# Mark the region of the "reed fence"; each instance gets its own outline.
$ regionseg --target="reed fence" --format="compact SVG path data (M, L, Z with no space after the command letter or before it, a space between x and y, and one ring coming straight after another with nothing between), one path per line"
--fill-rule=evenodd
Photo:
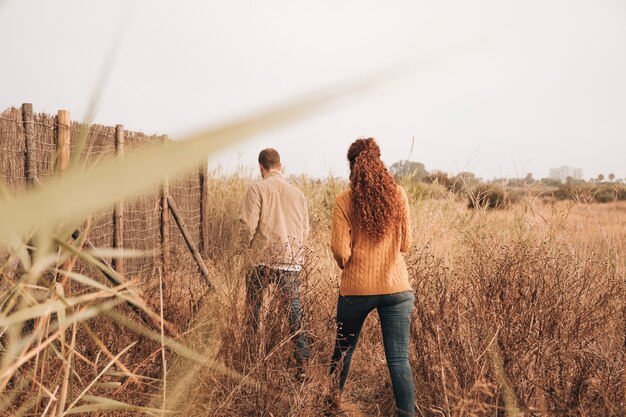
M162 186L140 193L130 200L116 202L106 209L93 214L88 239L97 248L113 248L152 251L146 257L107 259L117 271L129 277L149 278L157 275L160 269L166 276L170 271L185 268L196 269L207 278L207 272L202 259L209 249L207 209L208 189L207 179L208 167L205 163L196 171L166 180ZM18 108L9 108L0 114L0 174L5 185L12 193L19 193L29 187L45 186L47 180L56 175L60 175L72 162L77 162L87 167L107 155L129 153L146 143L169 140L167 136L147 134L125 130L123 125L110 126L94 125L87 126L75 121L71 121L69 111L61 110L55 115L34 112L31 104L27 103ZM81 134L88 135L80 154L78 148ZM171 214L175 215L173 220L169 219Z

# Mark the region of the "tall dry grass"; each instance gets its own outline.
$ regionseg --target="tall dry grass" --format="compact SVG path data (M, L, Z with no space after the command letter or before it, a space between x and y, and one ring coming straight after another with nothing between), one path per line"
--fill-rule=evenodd
M475 416L504 415L507 408L528 415L618 416L624 413L625 248L626 242L626 204L591 205L575 203L545 204L530 197L510 209L491 212L470 210L452 197L434 200L411 193L415 245L406 258L417 300L411 328L411 362L414 371L417 415ZM92 297L80 312L93 311L94 317L60 327L75 310L65 315L60 307L42 319L22 321L21 336L34 335L41 326L56 329L60 336L49 343L44 356L31 356L8 381L2 403L3 415L50 415L64 389L67 398L79 399L73 410L94 415L132 415L138 412L159 415L162 409L189 416L318 416L331 411L328 368L334 335L334 315L339 276L328 247L333 200L347 184L338 179L312 180L302 177L290 178L308 197L312 232L301 287L306 330L312 344L308 378L303 382L296 379L286 303L277 288L268 288L259 331L254 335L243 324L245 271L251 260L238 244L238 213L250 176L215 174L210 180L211 241L209 265L216 290L210 294L195 271L177 271L170 281L159 286L159 277L141 278L141 287L131 281L118 288L91 292L91 287L73 283L71 297L59 286L33 287L32 293L51 291L67 304L79 296ZM356 352L346 394L366 416L393 416L393 404L377 315L368 318ZM145 300L145 310L161 313L176 330L168 348L146 315L108 294L117 290L126 299ZM19 270L4 268L4 306L19 282ZM220 368L211 367L184 349L178 340ZM42 294L41 305L56 306ZM151 333L133 327L130 323L156 331ZM117 305L102 305L100 298Z
M572 203L545 204L530 196L507 210L492 211L470 210L451 196L437 199L424 198L421 192L411 194L415 246L406 257L417 302L412 321L410 360L414 370L417 416L480 416L519 415L614 416L624 415L626 286L625 281L626 205L622 203L599 205ZM69 295L50 278L26 289L39 301L30 308L32 319L21 321L20 334L3 334L2 342L38 333L56 337L39 341L46 349L24 361L8 381L1 404L3 415L60 415L77 412L99 415L170 414L192 416L319 416L330 411L328 366L334 338L334 318L339 274L328 248L331 212L335 196L348 185L339 179L314 180L298 177L289 179L304 191L309 202L312 233L302 283L302 297L307 333L312 343L308 378L303 382L296 379L286 303L275 287L267 290L259 332L253 334L243 325L244 275L250 260L238 244L238 212L245 191L251 180L246 174L228 175L215 174L210 180L210 269L215 292L209 293L195 271L177 271L170 281L159 285L159 277L141 277L141 286L130 277L116 289L102 281L100 292L81 282L74 283ZM377 315L369 316L354 358L346 395L368 416L393 416L393 404ZM22 270L5 267L3 271L3 307L19 287ZM171 323L176 333L161 332L145 311L151 311ZM67 318L92 312L94 317L71 321ZM132 300L143 309L131 308L124 300ZM46 315L37 304L54 309ZM24 318L5 313L4 320ZM69 403L60 404L63 392ZM60 299L64 308L52 301Z
M188 301L185 297L166 297L167 288L178 287L190 296L191 311L198 309L204 290L191 282L188 271L176 271L184 285L165 286L160 277L143 277L121 276L105 260L117 257L147 256L135 251L91 248L89 243L90 215L108 209L119 199L131 200L139 192L159 186L165 179L197 168L209 155L238 141L312 115L340 98L357 94L396 78L400 74L396 68L356 82L341 83L332 88L317 91L252 115L204 130L177 141L147 144L121 157L107 155L86 167L81 150L86 143L88 127L94 115L102 83L97 86L83 131L75 145L68 169L44 182L36 178L29 178L27 190L11 191L0 176L0 376L0 413L11 415L65 415L87 413L143 412L152 415L168 414L177 407L177 395L182 395L185 384L167 384L168 354L193 360L195 368L217 370L222 374L242 380L243 376L220 363L212 356L192 350L181 341L201 327L175 327L182 322L177 306ZM73 269L78 260L91 269L79 274Z
M430 416L544 415L589 416L616 416L624 414L626 286L625 282L626 204L593 205L574 203L545 204L529 196L509 209L492 212L470 210L452 197L435 200L412 197L415 244L407 259L417 303L412 321L411 362L414 370L417 415ZM324 181L291 178L308 196L313 234L309 243L308 263L303 274L302 295L307 332L312 342L309 378L303 383L296 379L285 302L275 288L268 288L262 326L256 335L243 326L245 257L236 243L237 213L248 179L244 177L214 178L214 230L219 230L212 257L218 291L195 317L201 329L204 322L213 337L192 337L189 342L199 350L205 350L243 375L243 379L198 370L189 378L190 362L173 363L172 379L187 379L188 389L180 401L179 415L260 416L319 416L328 410L329 378L327 373L334 335L334 315L339 275L328 249L331 210L334 198L347 184L333 178ZM367 416L395 415L377 315L369 316L353 360L347 394Z

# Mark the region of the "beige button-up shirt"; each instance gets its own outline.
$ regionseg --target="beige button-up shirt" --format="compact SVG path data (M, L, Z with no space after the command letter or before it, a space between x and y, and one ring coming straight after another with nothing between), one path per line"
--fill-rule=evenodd
M246 193L243 205L241 219L241 238L252 250L253 263L283 268L295 265L302 265L304 261L304 246L309 233L309 219L306 199L302 191L285 181L281 173L277 172L271 172L265 178L249 187Z

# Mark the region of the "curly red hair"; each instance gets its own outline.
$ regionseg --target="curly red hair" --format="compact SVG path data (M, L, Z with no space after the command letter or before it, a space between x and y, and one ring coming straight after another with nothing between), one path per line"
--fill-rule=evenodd
M350 176L351 198L356 219L363 231L372 239L379 241L390 232L395 224L400 224L405 214L403 198L394 179L380 158L380 149L374 138L361 138L352 143L347 154L351 172Z

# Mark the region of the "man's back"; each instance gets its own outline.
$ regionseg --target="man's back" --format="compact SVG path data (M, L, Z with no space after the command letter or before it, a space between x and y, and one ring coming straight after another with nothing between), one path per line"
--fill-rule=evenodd
M251 244L255 263L261 263L277 265L301 265L304 260L304 244L309 232L309 222L306 198L299 189L285 181L279 172L271 172L262 180L252 185L247 191L242 210L242 232L244 241Z

